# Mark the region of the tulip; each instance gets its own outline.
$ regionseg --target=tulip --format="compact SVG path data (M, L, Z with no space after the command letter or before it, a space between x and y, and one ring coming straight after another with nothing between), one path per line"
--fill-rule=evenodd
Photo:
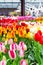
M24 51L21 49L20 48L19 55L20 57L24 57Z
M3 51L5 48L4 43L0 42L0 52L4 52Z
M27 46L25 44L24 47L24 51L27 50Z
M6 60L6 56L3 55L3 60L7 61Z
M5 48L3 51L4 54L6 54L8 50Z
M12 44L13 42L12 38L11 40L10 38L8 41L8 44Z
M2 51L2 43L0 41L0 51Z
M15 42L17 42L17 38L15 36L14 41Z
M19 46L15 43L12 43L10 46L10 50L17 50L17 46Z
M9 56L11 59L15 59L16 58L16 54L15 51L11 50L9 50L8 54L9 52Z
M27 47L24 42L21 41L19 44L19 49L26 50L27 50Z
M35 26L30 28L30 32L35 33L37 31L37 27Z
M20 65L28 65L26 61L26 60L23 59L20 61Z
M5 53L7 52L7 48L6 50L5 45L3 45L2 48L2 52Z
M5 41L4 44L7 45L7 41Z
M4 60L3 59L0 63L2 63L0 65L6 65L6 61Z

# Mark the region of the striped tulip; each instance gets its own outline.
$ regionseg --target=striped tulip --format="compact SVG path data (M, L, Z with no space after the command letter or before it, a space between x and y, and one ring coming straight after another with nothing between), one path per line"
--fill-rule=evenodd
M10 46L10 50L17 50L18 49L18 45L16 43L12 43Z
M15 59L16 58L16 54L15 51L11 50L9 50L9 56L11 59Z
M25 51L26 49L27 51L27 48L24 42L21 41L19 44L19 48Z

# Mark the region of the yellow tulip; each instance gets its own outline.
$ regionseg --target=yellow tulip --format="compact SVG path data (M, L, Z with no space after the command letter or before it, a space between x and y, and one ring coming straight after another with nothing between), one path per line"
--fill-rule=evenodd
M5 38L3 36L2 41L5 41Z
M40 30L40 26L37 26L37 30Z
M0 30L2 30L2 26L0 26Z
M6 37L5 41L8 41L8 38Z
M26 38L30 38L30 33L29 31L26 35Z
M3 28L2 30L5 35L7 33L7 29Z
M12 34L9 32L8 32L6 37L8 38L12 38Z
M11 34L13 39L15 37L15 33L12 29Z
M7 57L3 56L3 60L6 60L6 58Z
M0 29L0 37L2 35L2 31Z
M18 30L16 30L16 34L18 34Z
M5 37L5 34L3 34L3 37Z
M17 42L17 38L15 36L14 41L15 42Z
M25 35L26 34L26 30L23 30L23 34Z

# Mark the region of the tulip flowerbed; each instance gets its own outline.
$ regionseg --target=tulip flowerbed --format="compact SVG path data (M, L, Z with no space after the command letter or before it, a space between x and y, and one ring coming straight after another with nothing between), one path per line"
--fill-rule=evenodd
M19 15L18 20L22 21L26 20L24 21L28 20L26 21L32 20L36 19L34 18L36 17L28 16L20 16Z
M38 17L34 19L38 22L43 22L43 16L42 17Z
M0 65L43 65L43 24L38 22L20 22L16 19L17 20L6 18L8 19L4 19L0 20Z

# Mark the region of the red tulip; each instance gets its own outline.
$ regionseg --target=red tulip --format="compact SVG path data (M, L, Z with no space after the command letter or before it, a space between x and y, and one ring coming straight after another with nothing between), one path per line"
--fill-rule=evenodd
M42 46L43 44L43 36L41 36L40 39L40 41L39 41Z
M30 30L31 29L26 29L27 34Z
M41 36L41 34L37 33L35 33L34 38L36 41L39 41Z
M27 23L26 25L23 21L21 24L23 26L27 26Z
M42 34L41 30L38 30L37 33L39 33L41 36Z

